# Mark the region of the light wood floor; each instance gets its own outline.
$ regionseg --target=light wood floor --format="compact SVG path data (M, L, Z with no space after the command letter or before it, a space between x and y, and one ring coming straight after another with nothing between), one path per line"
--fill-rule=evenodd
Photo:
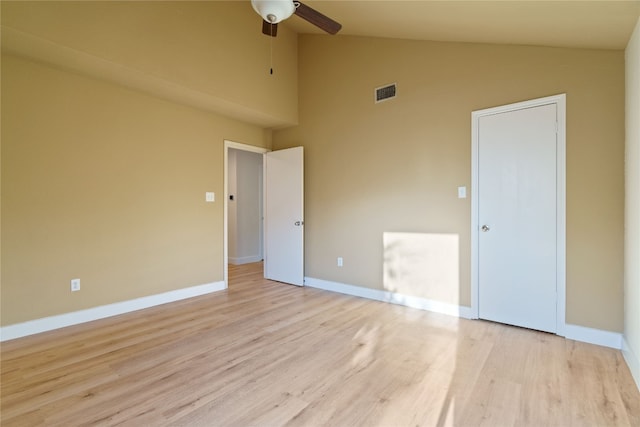
M470 321L308 288L300 288L261 279L261 264L230 268L230 290L2 344L1 426L59 425L196 426L418 426L573 426L640 426L640 396L619 351L563 339L556 336L482 321Z

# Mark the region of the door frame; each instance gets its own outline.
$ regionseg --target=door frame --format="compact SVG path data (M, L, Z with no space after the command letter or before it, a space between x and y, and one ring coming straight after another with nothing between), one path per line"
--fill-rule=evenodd
M566 308L566 93L480 110L472 111L472 172L471 195L471 308L472 318L479 319L479 199L478 195L479 185L479 121L481 117L553 104L557 107L556 179L556 291L556 335L565 336Z
M228 211L229 189L229 182L228 175L229 169L228 165L229 149L233 149L262 154L270 151L269 149L236 142L228 140L224 140L224 164L223 168L224 172L224 186L223 229L223 271L224 289L228 288ZM264 246L264 227L262 227L262 240ZM265 255L263 247L263 256ZM263 200L264 198L264 191L263 193Z

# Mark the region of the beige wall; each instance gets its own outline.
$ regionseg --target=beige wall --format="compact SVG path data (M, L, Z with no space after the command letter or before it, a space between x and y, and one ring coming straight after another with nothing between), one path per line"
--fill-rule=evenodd
M180 102L193 105L268 128L297 123L297 37L284 26L272 44L270 38L261 33L261 19L253 10L249 1L177 1L71 2L67 1L33 2L2 2L2 51L33 57L94 75ZM275 72L270 75L271 55Z
M2 325L6 325L187 287L223 280L223 139L230 139L265 147L270 136L261 128L162 100L99 80L78 75L5 54L2 59ZM83 290L71 294L69 287L72 278L81 278ZM206 191L215 191L216 203L204 203Z
M270 75L270 38L261 34L261 21L247 2L52 2L2 2L2 220L1 325L6 325L168 291L222 280L223 222L223 138L268 148L272 132L265 129L297 122L297 36L283 27L273 43L274 75ZM82 292L70 294L69 282L73 277L82 279ZM205 191L217 192L216 204L204 204Z
M470 186L471 111L561 93L567 93L567 323L620 332L623 327L624 98L624 52L608 51L410 41L339 36L334 38L302 34L299 39L299 126L274 132L273 148L305 145L305 174L306 276L383 290L383 235L389 232L457 235L459 249L457 289L410 289L403 292L465 306L470 306L470 199L457 199L457 186ZM394 82L398 84L398 99L374 105L373 88ZM344 268L336 267L336 256L344 256Z
M301 122L299 126L275 133L274 145L279 148L301 144L306 146L306 276L383 289L384 232L444 233L456 236L459 249L457 289L415 289L414 294L456 304L470 305L469 199L456 199L456 186L470 185L470 112L477 109L566 92L568 109L567 158L567 322L612 331L623 330L624 52L408 41L351 37L301 36L300 41L283 26L274 45L274 76L268 74L269 39L260 34L260 23L247 2L2 2L3 51L56 64L57 69L5 54L2 65L2 326L23 321L222 279L222 203L203 204L203 191L222 193L222 138L268 146L271 133L261 129ZM400 96L392 102L373 105L373 87L397 81ZM254 126L176 104L194 105L248 122ZM70 295L69 279L80 276L84 290ZM144 90L159 97L147 96L106 81ZM335 257L344 256L345 266L337 269ZM98 74L102 80L84 77L78 73Z
M637 383L640 388L640 19L626 49L626 199L625 224L626 228L625 251L625 277L624 336L627 347L625 353Z

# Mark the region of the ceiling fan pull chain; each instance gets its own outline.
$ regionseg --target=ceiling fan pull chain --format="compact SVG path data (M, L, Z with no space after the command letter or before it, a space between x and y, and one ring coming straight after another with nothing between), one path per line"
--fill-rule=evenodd
M273 75L273 37L274 36L270 37L270 75ZM270 24L271 30L271 34L273 34L273 23Z

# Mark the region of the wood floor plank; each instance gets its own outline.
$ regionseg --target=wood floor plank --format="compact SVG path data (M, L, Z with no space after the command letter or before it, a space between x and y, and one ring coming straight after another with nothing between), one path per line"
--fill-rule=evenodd
M640 426L640 395L619 351L563 339L554 335L482 321L471 321L329 292L268 281L262 277L262 263L229 267L230 286L227 290L98 321L1 343L0 423L4 426L96 425L153 426L459 426L474 425L505 426Z

